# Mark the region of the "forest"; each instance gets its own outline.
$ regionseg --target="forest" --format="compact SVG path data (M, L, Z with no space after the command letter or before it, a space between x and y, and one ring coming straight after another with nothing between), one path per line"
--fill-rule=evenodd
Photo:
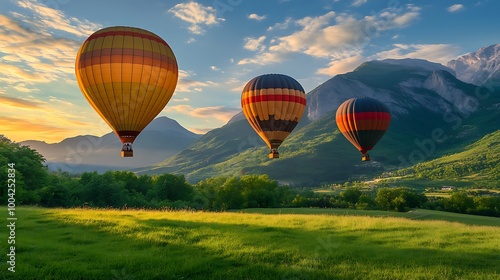
M416 208L421 208L470 214L500 217L500 196L486 196L476 195L460 190L455 191L448 197L427 197L420 191L403 186L391 187L387 185L373 188L363 188L358 185L346 184L339 193L323 193L315 192L308 188L295 188L280 184L266 175L245 175L238 177L222 177L208 178L195 184L189 184L183 175L171 174L151 175L140 175L127 171L109 171L102 174L95 172L88 172L76 175L61 171L55 172L49 171L44 164L45 160L37 151L26 146L22 146L0 135L0 181L7 185L9 164L14 163L16 184L15 196L17 205L36 205L44 207L65 207L113 208L186 209L216 211L250 208L305 207L326 208L345 208L369 210L373 209L404 212ZM6 205L9 197L6 187L0 189L0 205Z

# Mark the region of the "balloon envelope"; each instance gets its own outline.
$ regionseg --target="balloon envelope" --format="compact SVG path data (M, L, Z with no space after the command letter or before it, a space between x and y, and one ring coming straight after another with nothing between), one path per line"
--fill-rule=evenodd
M257 133L266 143L271 150L269 158L278 158L280 154L276 151L281 144L297 125L301 118L304 112L306 104L305 92L301 85L293 78L282 74L266 74L254 78L247 83L242 92L241 102L244 114L250 124Z
M91 105L113 130L118 136L124 145L122 149L122 156L132 156L132 144L141 131L161 112L172 96L178 80L178 68L175 56L170 47L164 40L154 33L139 28L116 26L102 29L89 36L82 45L76 57L75 70L77 80L81 91Z
M389 127L391 117L389 109L382 103L372 98L366 97L362 97L360 98L353 98L346 101L340 105L336 113L336 122L338 127L341 132L363 155L363 160L370 160L369 156L367 153L368 150L372 150L375 145L382 137Z

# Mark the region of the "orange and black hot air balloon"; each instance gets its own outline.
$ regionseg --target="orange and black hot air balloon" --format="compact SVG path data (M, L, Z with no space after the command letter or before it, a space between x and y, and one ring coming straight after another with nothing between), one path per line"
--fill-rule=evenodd
M173 51L164 40L154 33L139 28L116 26L102 29L90 35L82 45L76 57L75 70L78 84L83 94L91 105L113 130L118 136L123 144L122 157L133 157L132 144L141 131L162 111L172 96L178 80L178 66Z
M247 83L242 92L241 102L244 114L252 127L265 142L271 150L268 158L279 158L278 148L299 122L304 112L306 104L306 99L303 87L294 78L281 74L266 74L254 78Z
M346 101L340 105L336 113L336 122L339 129L342 133L363 155L362 160L367 161L371 160L368 153L382 137L389 127L391 117L389 109L382 103L372 98L366 97L359 98L353 98Z

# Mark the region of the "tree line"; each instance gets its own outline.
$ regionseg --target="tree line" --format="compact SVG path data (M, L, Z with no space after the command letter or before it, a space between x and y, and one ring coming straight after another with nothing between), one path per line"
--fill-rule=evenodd
M24 146L20 146L6 138L0 136L0 182L7 182L7 174L8 164L14 162L16 170L16 200L18 205L37 205L45 207L102 207L125 208L144 208L159 209L163 208L184 209L194 209L214 211L249 208L308 207L330 208L375 209L394 211L406 211L416 208L423 208L472 214L500 216L500 197L489 197L475 196L462 192L453 193L449 198L428 198L422 193L406 187L383 187L366 190L358 186L344 187L340 193L317 193L307 189L298 189L282 185L265 175L245 175L238 177L218 177L205 179L195 184L189 184L183 175L166 174L158 175L140 175L127 171L109 171L102 174L95 172L86 172L75 176L63 171L51 172L44 165L44 158L36 151ZM6 205L8 200L7 188L0 188L0 205Z

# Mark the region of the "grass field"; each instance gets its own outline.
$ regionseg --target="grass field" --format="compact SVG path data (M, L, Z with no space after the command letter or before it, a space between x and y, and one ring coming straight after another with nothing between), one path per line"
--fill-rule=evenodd
M50 209L22 207L16 210L16 273L8 272L6 262L0 265L0 277L7 279L500 279L500 234L498 219L489 221L490 227L457 222L462 216L451 215L447 218L455 222L427 220L432 215L444 219L443 215L434 211L417 212L422 218L411 217L412 213L391 213L379 211L317 212L323 209L301 209L302 213L288 214L294 209L257 209L264 213L216 213L179 211L173 212L130 210ZM6 258L7 230L0 230L2 255ZM6 224L6 208L2 207L1 216ZM470 220L479 220L486 217L469 216ZM407 216L390 217L394 215L407 214ZM281 210L280 214L270 212Z
M390 186L403 186L411 188L422 191L426 188L440 188L443 186L454 186L458 188L465 188L474 187L474 181L458 180L451 180L423 179L411 177L395 177L393 178L387 178L379 179L376 183L376 185L381 186L387 184Z
M430 197L436 197L447 198L451 197L452 192L427 192L426 191L425 196Z
M440 221L457 222L469 225L483 225L500 227L500 218L483 216L469 215L449 212L420 209L407 212L394 212L375 210L363 210L345 209L327 208L323 209L317 208L251 208L238 211L244 213L278 214L306 214L329 215L352 216L386 217L399 217L414 220L433 220Z

